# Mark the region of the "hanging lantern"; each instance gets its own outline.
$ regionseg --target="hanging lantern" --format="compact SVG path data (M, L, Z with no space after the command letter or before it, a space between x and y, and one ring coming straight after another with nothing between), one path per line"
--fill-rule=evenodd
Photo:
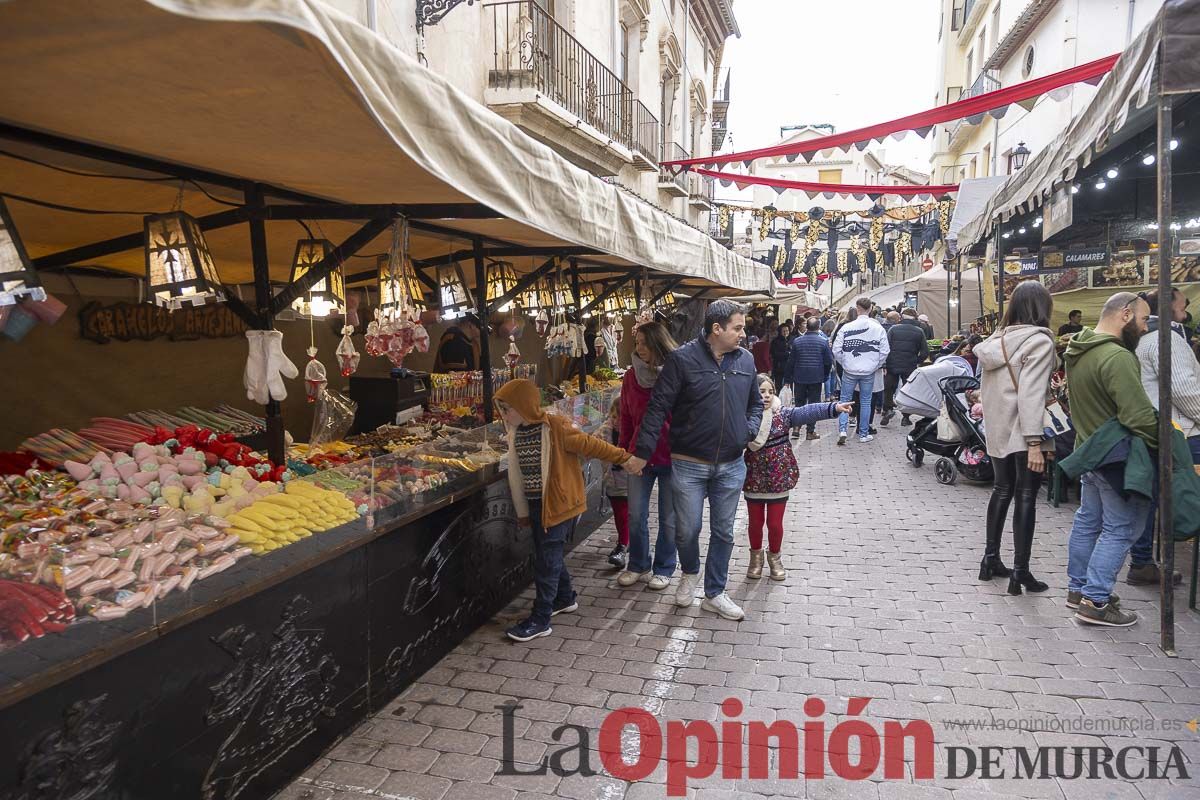
M405 267L394 270L391 267L391 256L385 254L378 257L378 287L380 294L380 308L387 311L399 308L406 287L409 304L417 310L425 310L427 306L421 284L415 273L415 269L407 259L403 261Z
M28 296L36 300L44 300L46 296L22 242L18 235L4 200L0 197L0 306L14 305L19 297Z
M512 264L508 262L499 261L488 264L487 273L487 300L489 305L495 302L512 290L517 285L517 278ZM510 310L513 302L509 301L495 311L506 312Z
M627 285L618 291L621 309L626 313L634 313L638 310L639 302L632 286Z
M149 295L154 304L170 309L176 309L185 304L201 305L224 290L199 224L194 218L182 211L174 211L169 213L147 216L144 220L146 243L146 277Z
M544 310L548 312L554 306L552 293L544 279L540 279L520 294L520 303L525 312L536 317L538 312Z
M438 292L442 319L454 319L463 315L473 307L470 295L467 289L464 275L458 264L438 267Z
M305 297L298 298L292 304L293 309L302 317L322 318L330 315L339 316L345 314L345 286L340 266L326 277L314 284ZM290 281L294 282L307 273L311 268L325 259L334 249L333 243L324 239L303 239L298 241L292 264Z
M674 311L676 307L676 299L672 291L666 291L658 301L658 305L661 310L667 313Z
M581 311L595 301L595 293L590 285L582 285L579 290L578 307ZM592 316L592 311L585 311L581 314L583 318L588 318Z
M621 312L623 309L621 298L619 292L612 292L603 300L602 307L604 312L610 316Z
M554 292L554 304L556 312L565 313L566 309L575 306L576 299L570 286L563 281Z

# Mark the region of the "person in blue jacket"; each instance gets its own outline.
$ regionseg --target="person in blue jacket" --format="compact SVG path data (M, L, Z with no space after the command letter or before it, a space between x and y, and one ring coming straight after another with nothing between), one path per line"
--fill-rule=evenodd
M828 379L834 363L832 350L827 339L821 331L819 321L815 318L810 318L807 322L805 333L793 342L790 355L791 367L790 379L793 386L793 402L797 407L821 401L822 388ZM815 420L807 425L806 440L813 440L821 438L815 431ZM799 428L792 435L798 436Z

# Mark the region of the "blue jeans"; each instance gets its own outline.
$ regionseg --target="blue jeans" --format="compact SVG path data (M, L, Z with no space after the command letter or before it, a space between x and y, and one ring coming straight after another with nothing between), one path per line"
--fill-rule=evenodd
M844 403L849 402L853 397L854 391L858 389L860 396L860 406L858 416L858 436L865 436L869 434L874 380L874 373L863 376L858 376L843 372L840 399ZM849 414L841 413L838 418L839 433L847 433Z
M629 476L628 490L630 542L629 548L628 571L640 574L652 570L654 575L669 577L674 573L677 562L675 515L672 496L672 469L670 465L645 467L641 476ZM648 524L651 493L656 480L658 484L658 534L655 542L653 564L650 557Z
M535 553L534 572L536 595L530 620L539 625L549 624L554 604L569 605L575 598L570 575L564 563L564 543L574 528L579 517L570 519L544 530L542 524L542 507L540 501L531 500L529 516L532 528Z
M1135 494L1126 499L1096 472L1086 472L1081 477L1081 504L1075 515L1069 539L1068 564L1069 591L1078 591L1098 605L1107 603L1120 570L1135 539L1143 530L1151 505L1148 499Z
M836 395L838 386L838 376L835 370L831 370L828 377L824 383L825 389L825 396L831 398Z
M1154 563L1153 550L1153 531L1156 518L1158 503L1158 497L1156 492L1149 512L1144 531L1131 548L1130 558L1132 567L1140 567ZM1187 439L1194 465L1200 463L1200 436L1194 436Z
M699 536L701 531L704 500L708 497L710 512L710 534L705 568L704 585L705 597L712 598L724 592L728 576L728 567L734 544L734 526L737 509L746 477L746 467L743 459L713 465L672 458L672 483L678 553L682 573L696 576L700 570Z

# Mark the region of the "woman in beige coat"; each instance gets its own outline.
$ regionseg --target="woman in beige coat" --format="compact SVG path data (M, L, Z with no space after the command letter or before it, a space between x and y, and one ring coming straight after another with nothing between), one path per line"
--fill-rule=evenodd
M1053 457L1053 446L1044 439L1045 398L1055 359L1055 341L1049 327L1053 302L1048 290L1039 281L1026 281L1017 285L998 331L973 348L982 369L981 399L983 404L987 451L994 468L994 486L987 512L985 552L980 567L979 580L989 580L995 576L1009 576L1008 594L1046 591L1047 585L1032 576L1029 566L1036 516L1037 496L1048 459ZM1016 500L1013 518L1014 564L1011 574L1000 558L1000 546L1008 509L1015 495Z

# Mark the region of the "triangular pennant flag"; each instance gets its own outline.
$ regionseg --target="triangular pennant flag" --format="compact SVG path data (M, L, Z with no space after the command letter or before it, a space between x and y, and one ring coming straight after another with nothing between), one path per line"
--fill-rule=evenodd
M970 125L979 125L983 121L985 114L981 112L980 114L972 115L965 118L966 123Z
M734 180L733 182L738 190L745 190L751 186L751 184L745 182L741 182Z
M777 195L782 195L783 192L786 191L786 187L775 186L771 188L773 188Z
M1093 78L1089 78L1082 81L1083 82L1093 86L1097 85L1102 81L1105 76L1104 75L1100 75Z
M811 200L816 198L819 193L815 192L805 191L807 198Z
M754 160L752 159L747 159L749 160L744 160L742 163L745 168L751 168L753 164Z
M931 131L932 131L934 126L926 126L915 129L916 134L922 138L926 138Z
M724 178L719 180L720 185L724 188L728 188L733 182L732 180Z
M1020 101L1016 104L1027 112L1031 112L1035 106L1040 97L1035 97Z
M860 152L865 150L869 146L870 142L869 140L863 140L865 141L858 142L854 145Z
M855 193L851 196L856 200L861 201L867 198L864 193Z
M907 137L909 130L900 130L894 132L890 134L890 138L896 141L901 141Z
M806 151L801 153L801 154L805 161L807 163L811 162L815 154L814 152Z
M1065 86L1054 89L1047 93L1050 98L1056 102L1060 102L1070 97L1073 91L1073 86Z
M987 114L995 119L1002 119L1007 114L1009 106L1005 106L990 110Z
M799 155L798 153L790 153L786 155L786 159L788 163L792 163L796 160Z
M822 195L824 199L834 199L838 194L834 192L823 192Z

